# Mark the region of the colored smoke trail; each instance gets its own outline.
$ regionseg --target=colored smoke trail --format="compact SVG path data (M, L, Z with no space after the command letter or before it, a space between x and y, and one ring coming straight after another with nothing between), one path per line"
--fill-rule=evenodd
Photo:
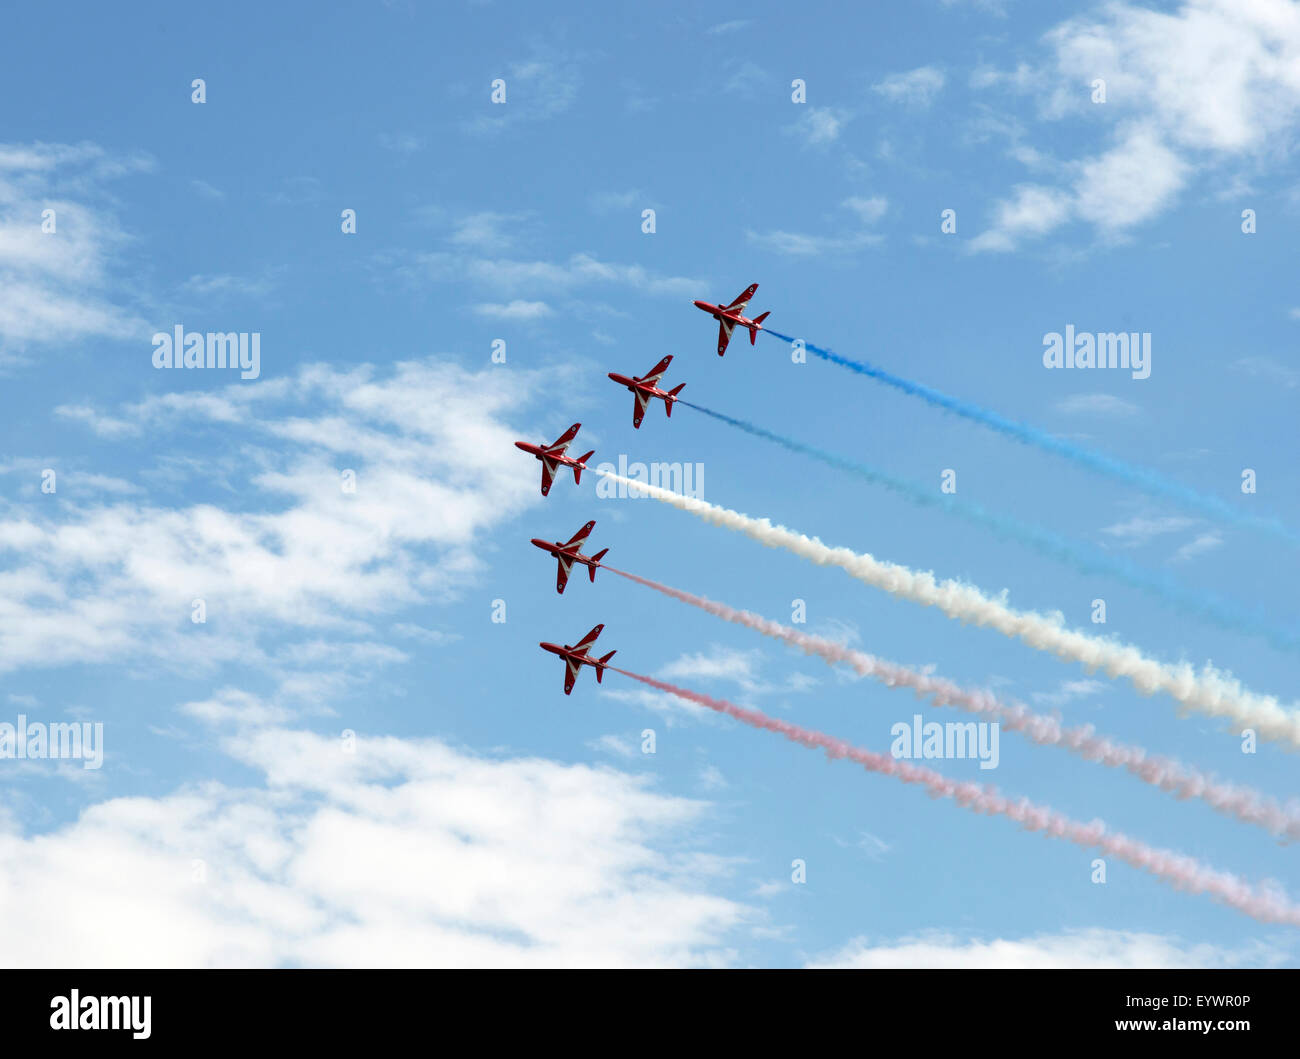
M924 606L935 606L951 618L994 629L1009 638L1018 639L1036 649L1130 681L1144 696L1164 691L1190 710L1229 721L1237 732L1250 727L1262 738L1300 748L1300 712L1283 706L1275 697L1251 692L1229 675L1206 665L1199 672L1187 663L1168 665L1145 656L1138 648L1065 628L1060 616L1015 610L1000 599L987 597L977 587L952 580L939 581L931 572L921 572L842 547L835 548L767 520L752 518L742 513L597 468L595 473L622 484L632 494L643 493L713 524L745 534L766 546L780 548L822 566L837 566L864 583Z
M1100 820L1084 824L1028 800L1007 798L988 785L952 780L931 769L855 747L838 738L777 719L758 711L612 666L612 670L648 686L731 717L757 729L773 732L805 747L824 750L830 759L846 759L861 765L865 770L923 786L933 798L951 798L960 806L976 813L1005 816L1028 830L1044 832L1048 837L1065 839L1085 848L1096 848L1154 876L1179 889L1207 895L1262 922L1300 926L1300 906L1293 904L1275 883L1256 888L1231 873L1217 871L1188 856L1150 846L1120 833L1108 833Z
M1001 536L1030 546L1048 557L1064 562L1083 573L1109 575L1185 610L1190 610L1225 629L1262 636L1276 647L1289 651L1300 645L1300 635L1259 622L1228 602L1187 590L1168 578L1153 575L1133 564L1080 545L1051 531L992 513L979 504L961 500L950 494L942 494L877 469L680 398L677 402L738 429L857 476L892 491L917 504L941 508L989 528Z
M937 706L953 706L998 722L1005 729L1018 732L1037 744L1062 747L1084 758L1115 768L1124 768L1135 777L1180 799L1198 798L1220 812L1289 839L1300 839L1300 806L1287 808L1254 790L1220 782L1173 759L1149 755L1145 749L1096 735L1092 725L1064 728L1058 719L1037 713L1019 702L1005 703L990 692L965 689L948 680L917 671L733 607L602 564L607 571L726 620L784 642L831 664L846 664L856 672L892 687L911 688L918 697L929 697Z
M1238 525L1268 532L1283 538L1293 545L1300 544L1300 535L1277 520L1243 512L1219 499L1168 479L1146 468L1137 467L1054 436L1042 429L1014 421L974 403L957 398L864 362L849 358L802 340L807 351L823 359L882 382L910 395L919 397L932 405L979 423L1018 441L1064 457L1087 468L1159 496L1166 497ZM791 344L797 339L765 328L773 337Z

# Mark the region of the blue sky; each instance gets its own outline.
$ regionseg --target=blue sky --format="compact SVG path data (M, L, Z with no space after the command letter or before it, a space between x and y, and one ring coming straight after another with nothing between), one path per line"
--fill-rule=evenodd
M538 467L509 442L550 440L575 420L598 458L702 464L704 498L893 561L962 580L1171 661L1210 662L1291 703L1296 657L1221 627L681 408L631 429L630 400L604 373L643 373L667 352L688 399L934 488L955 469L959 496L1247 606L1278 628L1295 629L1294 548L1065 464L814 358L797 365L775 338L713 352L716 328L690 301L727 301L754 280L771 325L1156 471L1247 510L1300 525L1294 434L1300 306L1293 269L1300 214L1293 150L1300 107L1300 6L1278 0L1149 6L920 3L845 16L839 4L598 8L509 4L229 4L213 11L61 4L13 13L0 52L6 130L0 150L0 483L0 719L103 723L104 765L0 760L0 895L28 924L0 944L5 964L1189 964L1296 965L1296 936L1111 862L1104 886L1090 881L1093 853L1026 833L611 677L563 697L561 668L536 642L571 642L598 621L621 664L885 751L897 721L957 718L605 574L555 595L553 563L526 542L566 537L591 517L613 565L783 621L805 600L808 631L1010 696L1285 800L1294 792L1294 757L1269 744L1246 756L1232 733L1152 697L644 499L599 499L590 478L538 495ZM959 760L936 766L1299 892L1293 850L1206 807L1006 733L996 772ZM152 334L176 327L261 334L260 376L154 369ZM1065 330L1150 332L1152 374L1044 369L1043 335Z

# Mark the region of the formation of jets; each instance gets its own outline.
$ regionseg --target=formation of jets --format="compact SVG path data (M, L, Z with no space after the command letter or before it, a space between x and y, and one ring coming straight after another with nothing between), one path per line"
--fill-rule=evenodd
M595 450L575 458L565 454L582 425L576 422L550 445L516 441L515 446L541 462L541 494L547 496L560 467L570 467L577 485ZM645 375L629 377L612 371L607 376L633 393L633 428L639 429L650 401L654 399L663 400L667 417L685 384L679 384L671 390L660 389L660 380L672 362L672 355L667 355ZM557 593L563 594L574 564L586 566L592 583L608 548L587 556L580 549L595 526L594 520L588 522L567 541L549 541L535 537L530 542L557 559ZM736 326L749 330L752 346L768 312L749 320L744 313L759 285L754 282L727 306L696 300L695 307L710 313L719 323L717 354L723 356ZM575 645L540 642L540 648L560 657L565 663L564 693L569 695L583 666L594 667L598 684L616 650L598 658L590 656L595 643L604 626L599 623Z
M575 423L550 445L541 445L525 442L516 441L514 446L534 456L542 463L541 482L541 495L546 496L549 492L556 472L561 465L571 467L576 485L580 483L581 471L586 467L586 461L594 455L595 449L578 458L568 457L564 453L579 431L581 424Z
M565 664L564 694L570 694L582 666L586 665L595 668L597 683L602 682L603 672L616 651L612 651L600 658L592 658L589 654L603 628L603 624L598 624L575 645L558 645L547 642L539 643L541 648L562 658Z
M549 542L539 538L532 538L531 543L554 556L558 560L557 577L557 593L563 594L573 563L588 566L591 582L594 583L597 568L609 549L604 549L590 556L584 556L581 551L581 544L588 537L595 525L595 520L588 522L566 542Z
M671 390L665 391L658 387L659 381L673 359L671 355L667 355L644 376L631 378L617 373L607 373L610 379L626 387L634 396L633 421L634 429L639 429L650 398L661 398L664 402L667 416L671 417L672 406L685 383L680 384Z
M740 326L749 330L752 345L756 344L756 336L770 312L765 312L753 319L746 318L743 314L758 287L758 283L753 283L726 307L699 300L693 301L696 307L711 314L720 324L719 330L717 352L719 356L724 355L734 328Z

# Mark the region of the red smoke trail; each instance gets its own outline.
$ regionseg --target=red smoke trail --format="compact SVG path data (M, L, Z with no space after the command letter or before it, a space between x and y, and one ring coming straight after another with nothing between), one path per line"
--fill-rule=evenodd
M1001 795L991 786L952 780L930 769L852 746L843 740L772 717L757 711L612 666L608 668L646 685L726 715L758 729L774 732L805 747L825 750L829 759L848 759L873 772L924 786L933 798L952 798L958 805L980 814L1005 816L1029 830L1068 840L1086 848L1097 848L1182 890L1205 894L1260 921L1300 926L1300 907L1292 903L1275 883L1256 889L1233 874L1217 871L1188 856L1152 847L1120 833L1107 833L1101 820L1084 825L1057 812L1024 799L1014 800Z
M1021 703L1006 704L987 691L971 691L953 683L789 627L754 614L601 564L608 571L736 624L788 643L831 664L842 663L889 686L911 688L919 697L928 695L937 706L953 706L991 719L1041 745L1061 746L1088 760L1125 770L1144 782L1181 799L1199 798L1216 810L1280 836L1300 839L1300 814L1251 789L1223 783L1173 759L1150 755L1143 747L1120 743L1096 734L1092 725L1065 727L1056 718L1036 713Z

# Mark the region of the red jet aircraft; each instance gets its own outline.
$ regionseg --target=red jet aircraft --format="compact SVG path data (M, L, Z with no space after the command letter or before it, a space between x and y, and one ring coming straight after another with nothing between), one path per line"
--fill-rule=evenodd
M720 327L717 351L719 356L723 355L730 340L734 327L738 325L749 329L752 345L756 344L756 332L762 328L762 322L770 313L766 312L751 320L742 315L749 301L757 290L758 284L754 282L728 306L716 305L699 300L693 301L696 307L709 313L719 321Z
M567 542L549 542L539 538L530 539L532 544L552 554L558 560L557 577L557 592L563 594L574 562L588 566L591 582L594 583L597 566L610 549L604 549L590 556L584 556L581 551L581 544L588 536L596 523L593 519L587 523Z
M671 408L679 393L684 388L685 383L680 384L670 391L664 391L658 387L658 382L672 361L672 354L663 358L646 376L629 378L616 373L607 373L610 379L626 387L634 396L633 424L635 429L640 427L649 399L658 397L664 401L667 415L671 417Z
M586 461L594 455L594 449L579 458L565 456L564 452L577 434L581 424L575 423L551 445L538 445L518 441L514 443L516 447L536 457L542 462L541 483L541 492L544 497L548 494L558 467L562 465L572 467L575 483L580 483L581 470L586 466Z
M588 653L603 629L603 624L598 624L574 646L566 645L561 646L547 642L542 642L538 645L543 649L561 657L566 664L564 691L567 696L571 693L578 673L584 664L595 668L597 682L601 683L604 670L616 651L612 651L598 659L589 658Z

